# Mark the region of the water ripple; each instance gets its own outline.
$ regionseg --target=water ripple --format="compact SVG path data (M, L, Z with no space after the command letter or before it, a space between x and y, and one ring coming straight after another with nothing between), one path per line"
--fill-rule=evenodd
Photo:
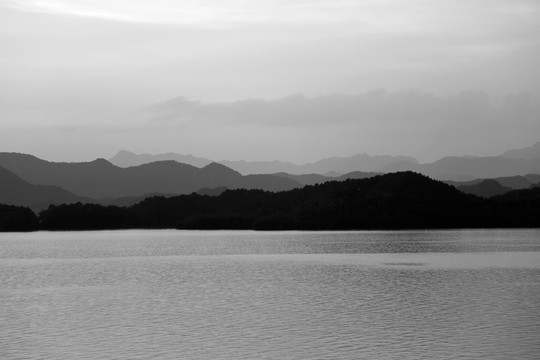
M129 250L134 240L117 235L96 241L95 233L63 249L55 241L20 239L22 243L0 240L0 249L10 248L11 258L4 252L0 264L0 359L25 359L313 359L535 359L540 351L538 336L540 328L540 278L539 253L535 251L473 253L463 252L455 253L395 252L371 254L359 253L297 253L297 249L315 247L303 234L284 234L256 236L250 232L252 248L267 249L278 244L274 251L234 254L224 246L230 243L230 232L222 242L216 234L210 235L204 251L194 254L185 251L192 245L192 237L177 239L178 248L174 250L169 238L164 242L170 254L156 248L156 243L135 238L138 248ZM324 247L333 248L333 239L351 249L349 235L330 234ZM460 232L451 248L463 246ZM217 254L209 254L210 243L221 249ZM448 233L438 240L436 231L430 235L436 241L447 241ZM287 236L291 244L291 251L282 251ZM320 242L322 234L316 234L312 241ZM31 256L19 256L22 251L30 251ZM99 256L99 246L103 247L103 256ZM418 240L423 244L427 234ZM36 256L42 248L44 256Z

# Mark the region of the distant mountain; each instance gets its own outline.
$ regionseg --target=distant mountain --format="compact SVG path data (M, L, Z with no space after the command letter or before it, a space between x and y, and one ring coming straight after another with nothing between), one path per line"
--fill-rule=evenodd
M276 173L273 175L289 178L294 180L304 185L311 185L320 184L329 181L341 181L349 179L360 179L369 178L380 174L382 173L367 172L355 171L343 175L339 175L334 176L314 174L295 175L286 173Z
M109 162L119 167L126 167L137 166L153 162L171 160L197 167L203 167L213 162L212 160L196 157L190 154L184 155L173 153L166 153L154 155L150 154L136 154L125 150L121 150L109 160Z
M291 179L298 182L303 185L310 185L319 184L323 183L327 181L335 180L335 178L327 176L316 174L309 174L295 175L283 172L273 174L276 176L287 178Z
M456 187L465 186L469 186L478 184L485 180L493 180L497 182L502 186L511 190L527 189L531 187L540 183L540 175L531 174L523 175L524 176L519 175L507 177L500 177L489 179L476 179L468 181L458 181L446 180L445 182Z
M214 188L222 186L232 189L240 188L273 191L287 190L299 187L302 185L294 180L271 175L259 175L243 176L239 173L221 164L213 163L201 168L179 163L175 161L163 161L125 168L118 167L103 159L82 163L58 163L45 161L30 155L11 153L0 153L0 165L27 181L34 184L58 186L77 195L97 199L141 196L153 193L176 194L186 194L195 192L202 188Z
M198 191L197 192L198 195L215 196L219 196L220 195L225 191L229 190L228 188L224 187L218 187L213 189L205 188L201 189Z
M92 199L80 197L58 187L54 186L34 185L29 183L13 173L1 167L0 168L0 203L11 205L25 206L29 207L36 212L46 209L51 204L67 204L79 202L92 202Z
M264 174L285 173L297 175L310 174L343 174L355 171L371 172L393 163L400 162L418 164L414 158L405 156L373 156L366 154L358 154L348 157L333 157L301 165L280 161L235 161L223 160L218 162L244 175L255 174ZM182 155L174 153L168 153L155 155L145 154L137 154L124 150L122 150L109 160L113 164L120 167L125 167L136 166L152 162L172 160L198 167L202 167L210 164L213 160L195 157L191 155Z
M524 176L525 178L533 184L536 185L540 185L540 174L536 174L536 173L534 174L528 174Z
M458 186L457 189L465 193L487 198L495 196L504 194L513 190L512 188L506 187L501 185L498 181L491 179L487 179L475 184Z
M244 174L255 173L278 173L283 172L296 175L307 174L325 174L335 172L342 174L349 173L354 171L371 172L376 171L380 168L398 162L404 162L414 164L418 163L414 158L405 156L390 156L386 155L378 156L373 156L366 154L359 154L348 157L333 157L301 165L277 161L266 162L228 161L219 162L234 169Z
M305 169L300 165L294 164L289 162L277 161L247 161L241 160L237 161L221 160L220 163L233 169L243 174L272 174L276 173L301 174L309 174L314 172Z
M443 180L465 181L475 179L482 179L489 178L504 177L527 174L535 171L535 169L540 169L540 158L532 160L516 159L512 159L500 157L479 157L475 158L465 157L446 157L435 162L427 164L395 163L386 166L380 169L381 172L415 171L436 179Z
M529 188L539 182L540 182L540 176L537 176L538 180L534 182L534 175L530 174L521 176L519 175L514 176L504 177L495 178L495 180L503 186L512 189L512 190L525 189Z
M535 159L540 158L540 141L531 146L520 149L516 149L507 151L502 154L501 157L513 159L520 159L531 160Z

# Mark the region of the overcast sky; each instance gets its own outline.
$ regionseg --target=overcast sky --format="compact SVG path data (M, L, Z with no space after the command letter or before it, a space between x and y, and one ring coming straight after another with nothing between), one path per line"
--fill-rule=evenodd
M110 158L120 149L143 153L179 152L216 159L287 160L299 163L332 156L348 156L356 153L410 155L425 163L447 155L490 155L540 142L540 0L201 0L0 0L0 151L25 152L52 161L86 161L101 157Z

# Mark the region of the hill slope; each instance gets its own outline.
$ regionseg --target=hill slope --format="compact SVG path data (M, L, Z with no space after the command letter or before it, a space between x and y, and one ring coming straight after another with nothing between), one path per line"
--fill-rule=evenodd
M468 228L483 227L540 227L540 189L518 190L488 200L462 193L452 186L412 172L399 173L382 175L360 180L333 181L283 192L274 193L257 190L228 190L217 196L210 196L194 194L177 196L168 198L158 197L149 198L129 208L107 207L80 204L52 207L40 214L43 228L52 230L111 228L167 228L176 227L184 229L264 229L268 230L289 229L335 230L360 229Z
M415 164L418 162L413 158L405 156L391 156L385 155L377 156L373 156L366 154L359 154L348 157L333 157L306 164L299 165L288 162L280 161L235 161L223 160L218 162L245 175L252 174L264 174L285 173L297 175L306 174L326 174L332 172L336 172L342 174L357 171L374 171L384 166L397 162L403 162ZM208 159L195 157L191 155L184 155L173 153L168 153L155 155L145 154L136 154L123 149L109 160L113 164L122 167L136 166L152 162L172 160L198 167L203 167L213 162Z
M58 187L54 186L33 185L23 180L19 177L6 169L0 167L0 203L11 205L26 206L37 212L45 209L51 204L67 204L79 202L91 202L91 199L80 197L73 194Z
M540 157L540 141L531 146L520 149L516 149L507 151L502 154L501 157L515 159L519 159L532 160Z
M30 155L10 153L0 153L0 166L4 167L28 182L34 184L58 186L77 195L96 199L140 196L152 193L175 194L186 194L197 191L202 188L226 187L232 189L241 188L274 191L288 190L301 186L297 181L271 175L243 176L237 172L222 165L213 163L201 168L172 161L162 161L126 168L120 168L103 159L82 163L58 163L45 161Z
M413 171L421 173L435 179L446 180L463 181L475 179L480 179L501 177L505 177L528 174L540 168L540 158L532 160L518 159L512 159L500 157L480 157L476 158L458 157L446 157L435 162L427 164L417 164L403 163L391 164L380 169L381 172Z
M512 191L512 188L503 186L497 181L493 179L487 179L479 182L475 184L458 186L457 189L465 193L487 198L492 197L497 195L501 195L506 193Z
M196 157L190 154L184 155L173 153L167 153L152 155L154 154L137 154L125 150L121 150L108 161L119 167L126 167L137 166L153 162L170 160L198 167L203 167L211 163L212 160L204 158Z

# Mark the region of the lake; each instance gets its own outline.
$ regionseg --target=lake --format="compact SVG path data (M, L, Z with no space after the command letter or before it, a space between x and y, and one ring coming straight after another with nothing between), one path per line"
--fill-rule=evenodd
M344 232L291 232L135 230L129 231L0 233L0 359L364 359L538 359L540 352L540 230L380 231Z

